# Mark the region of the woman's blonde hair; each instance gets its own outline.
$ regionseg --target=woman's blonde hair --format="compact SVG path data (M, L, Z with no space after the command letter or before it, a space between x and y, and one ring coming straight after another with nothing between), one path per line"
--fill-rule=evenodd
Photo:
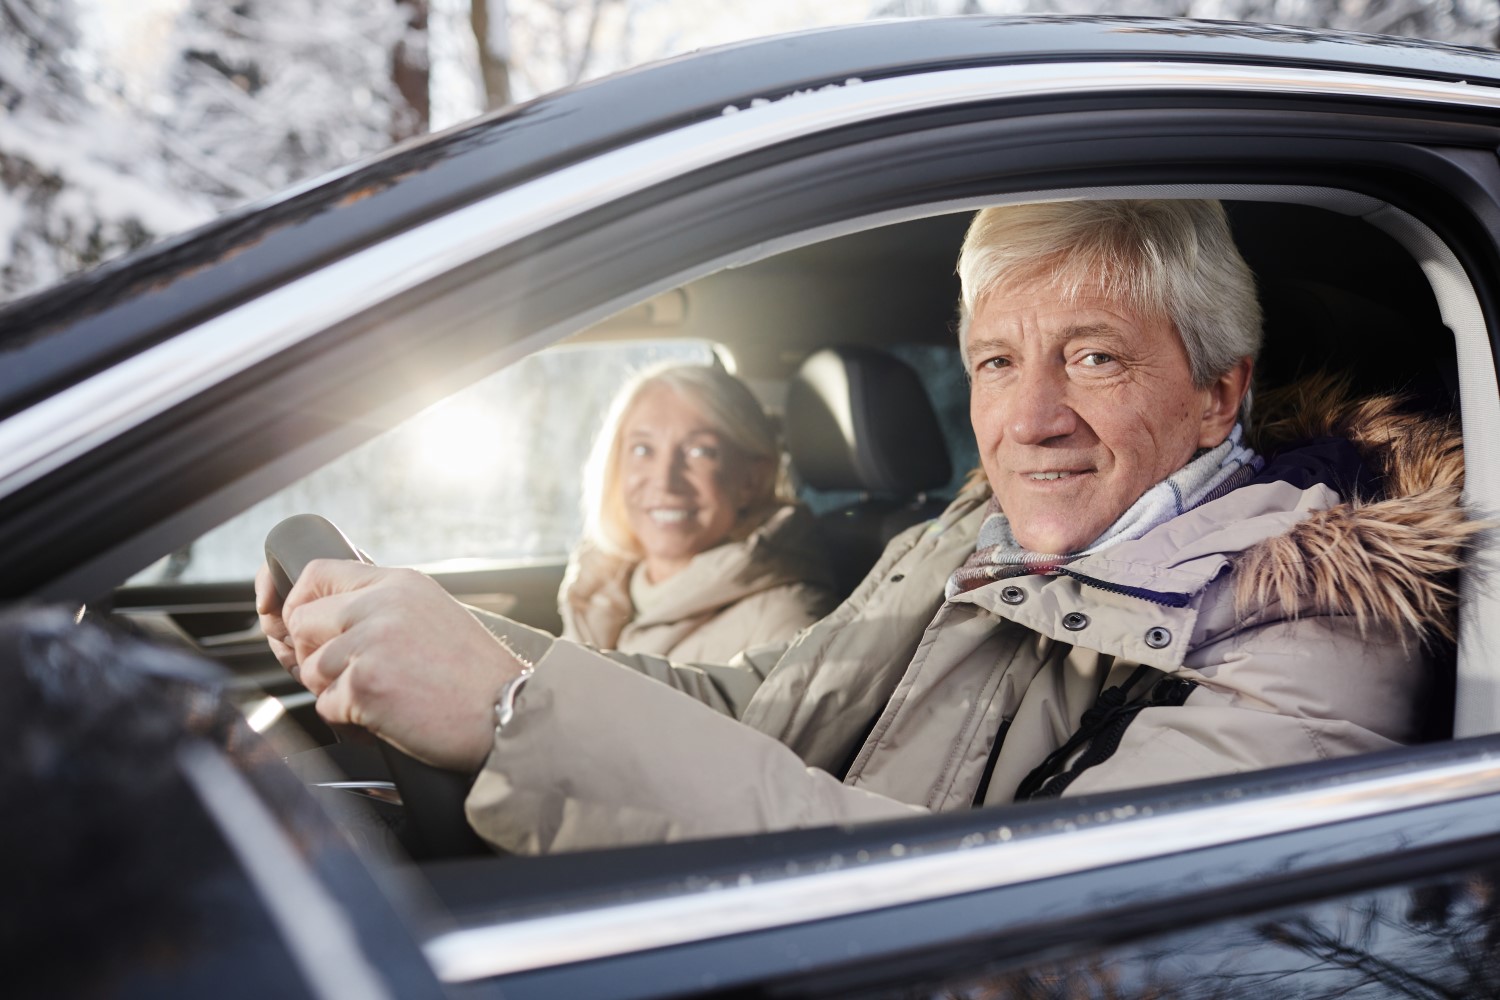
M719 366L669 363L645 369L633 377L616 396L594 442L585 469L583 498L586 536L594 545L617 556L639 558L644 554L628 522L620 480L620 438L626 421L645 389L664 386L698 407L738 455L765 470L752 486L750 498L730 537L744 537L764 520L774 505L795 499L773 423L747 385Z

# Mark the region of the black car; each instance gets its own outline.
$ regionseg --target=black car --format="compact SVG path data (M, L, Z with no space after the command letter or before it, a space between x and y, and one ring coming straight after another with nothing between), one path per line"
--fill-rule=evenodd
M573 467L562 441L585 441L609 390L597 373L648 356L719 356L776 408L810 354L881 352L920 373L959 471L972 456L953 332L954 261L968 214L984 204L1064 198L1222 198L1263 293L1268 340L1261 385L1330 366L1364 387L1410 386L1462 417L1470 505L1500 511L1500 389L1500 58L1485 52L1400 39L1226 23L1097 18L944 18L848 26L715 49L546 97L421 141L0 310L0 600L56 604L219 661L225 690L275 751L164 750L196 809L149 856L149 883L179 901L169 947L105 948L158 918L94 906L88 861L144 819L136 810L59 813L56 840L94 853L52 859L67 881L25 883L3 926L42 928L23 986L138 994L547 996L1452 997L1500 996L1500 710L1500 594L1482 579L1486 545L1464 582L1452 704L1433 709L1432 742L1381 754L1132 792L952 813L912 821L533 859L489 856L423 812L442 786L385 774L321 775L333 738L257 636L250 580L259 528L314 496L345 496L327 512L382 561L423 564L458 597L551 628L573 500L555 484L516 491L432 471L374 492L364 476L393 460L376 435L473 383L483 405L449 404L439 441L463 442L450 467L503 448L510 468ZM802 469L829 521L859 505L925 510L952 482L871 483ZM431 488L446 496L455 538L523 519L532 541L419 552L382 525L427 520ZM880 539L853 540L839 568L849 584ZM323 495L297 484L344 452L345 462ZM497 398L542 421L523 428L490 419ZM280 757L287 756L335 818L313 811ZM5 863L27 870L41 853L13 834Z

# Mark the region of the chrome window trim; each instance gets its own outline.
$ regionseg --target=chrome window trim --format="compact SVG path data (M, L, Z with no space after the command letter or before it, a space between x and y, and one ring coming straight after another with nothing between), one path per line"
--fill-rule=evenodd
M402 805L400 794L394 782L373 780L316 781L312 787L344 791L392 805Z
M497 194L416 227L280 287L70 387L0 423L0 496L8 495L181 402L322 331L488 253L601 205L750 151L848 125L937 108L1003 99L1131 92L1227 92L1373 98L1392 101L1500 109L1500 89L1348 71L1117 61L1012 65L939 71L836 86L751 106L613 150Z
M757 882L748 875L698 891L460 929L436 935L424 943L424 952L442 981L459 983L863 913L1013 885L1115 865L1154 859L1254 838L1292 833L1392 812L1500 794L1500 760L1486 757L1395 775L1380 775L1283 795L1222 800L1210 805L1154 816L1149 808L1126 807L1107 813L1087 813L1039 834L1019 836L1007 825L941 853L883 859Z

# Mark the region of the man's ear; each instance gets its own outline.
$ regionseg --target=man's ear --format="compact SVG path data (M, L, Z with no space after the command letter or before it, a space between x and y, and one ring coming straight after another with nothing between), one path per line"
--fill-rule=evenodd
M1198 444L1202 448L1214 447L1223 442L1238 419L1241 403L1249 390L1253 368L1253 358L1245 357L1211 383L1207 388Z

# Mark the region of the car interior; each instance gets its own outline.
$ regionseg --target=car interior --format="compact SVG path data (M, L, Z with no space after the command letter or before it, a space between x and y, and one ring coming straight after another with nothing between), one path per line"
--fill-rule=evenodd
M559 359L557 383L541 387L583 423L577 438L586 442L611 390L600 383L586 407L565 375L583 353L647 345L643 360L659 359L661 345L685 345L742 376L781 424L796 482L818 519L846 595L895 533L940 512L977 461L967 416L967 388L956 345L957 254L971 211L952 211L849 231L712 271L644 299L569 336L545 355ZM1453 287L1399 230L1370 198L1224 191L1237 242L1258 278L1266 320L1266 344L1255 378L1260 392L1323 369L1344 374L1363 392L1406 390L1420 406L1458 413L1463 379L1453 317L1472 324L1478 311L1471 289ZM381 762L365 749L340 743L313 711L312 700L275 664L257 631L250 578L198 579L171 572L191 556L179 551L115 589L107 612L118 622L215 659L233 674L231 689L255 727L295 764L339 822L381 865L420 861L430 883L452 912L496 910L495 884L474 871L496 862L477 840L413 830L403 819ZM459 600L553 632L560 627L555 600L566 557L565 544L551 550L501 558L458 549L420 563ZM504 906L557 898L559 859L505 859ZM621 863L606 857L568 859L566 885L618 877ZM662 865L672 870L696 864L691 848L678 846ZM660 850L631 851L630 872L649 869ZM1454 733L1451 704L1432 725L1435 739ZM479 517L502 521L506 509L488 508ZM612 360L617 385L630 372ZM260 561L252 541L248 564Z

